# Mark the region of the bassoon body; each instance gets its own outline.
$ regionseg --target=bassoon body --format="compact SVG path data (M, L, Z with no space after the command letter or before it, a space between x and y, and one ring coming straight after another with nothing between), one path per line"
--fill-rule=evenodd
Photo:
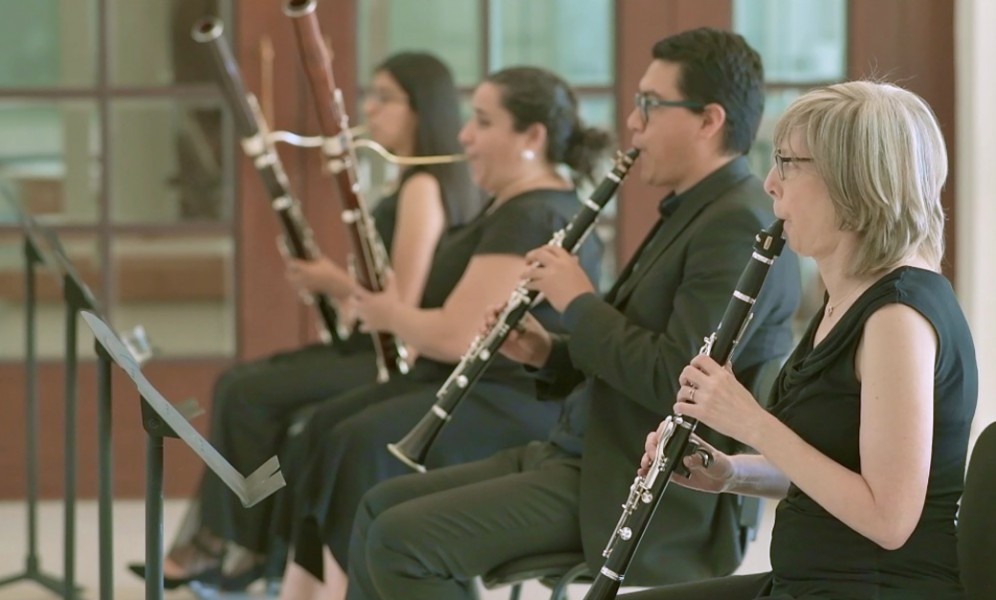
M327 166L335 181L342 210L342 218L349 236L351 255L351 272L359 285L374 292L383 291L389 258L362 196L356 170L356 149L341 91L336 85L332 68L332 54L325 44L316 14L317 0L288 0L284 7L285 14L291 18L299 52L303 62L312 93L323 141L321 148ZM378 367L378 381L387 381L392 373L406 374L409 369L407 352L404 346L394 335L383 332L372 332Z
M237 64L223 35L223 25L217 18L210 17L199 20L193 27L192 36L195 41L209 45L218 70L222 91L232 112L243 150L252 163L259 175L280 223L287 251L292 257L302 260L313 260L318 254L314 244L311 230L302 215L299 202L290 192L288 179L273 143L268 137L269 131L255 97L246 92ZM314 306L319 314L322 340L326 342L342 341L349 333L339 329L336 312L330 299L325 294L314 294L312 298Z
M542 300L539 292L526 289L526 282L522 280L511 294L492 327L484 334L475 338L452 373L437 392L437 400L431 409L401 441L388 445L389 451L408 466L420 472L425 472L424 462L430 447L445 424L449 421L454 410L494 360L500 348L512 330L530 309ZM618 154L612 169L593 192L567 226L555 233L549 244L559 246L575 254L593 228L601 211L611 198L637 158L639 151L632 149Z
M619 521L603 553L606 559L584 600L609 600L614 599L647 528L675 471L683 472L682 460L695 444L689 440L697 425L697 420L685 416L669 415L663 423L656 452L645 476L637 476L631 488ZM754 304L771 266L783 248L782 221L778 220L756 235L751 259L740 277L717 330L706 339L699 354L707 354L719 364L726 364L750 320Z

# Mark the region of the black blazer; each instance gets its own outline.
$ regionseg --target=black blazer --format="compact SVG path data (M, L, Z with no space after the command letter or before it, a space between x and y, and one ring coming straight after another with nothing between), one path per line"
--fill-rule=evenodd
M551 363L570 364L573 369L561 370L558 379L546 384L545 394L584 381L589 407L583 442L580 512L583 545L588 564L596 571L604 562L601 552L619 518L643 450L645 437L670 413L678 388L677 377L718 325L740 275L751 256L754 235L773 221L772 201L741 157L716 171L684 194L675 213L661 223L603 301L592 294L580 297L566 309L562 319L570 335L556 338ZM671 484L626 576L626 584L645 585L684 581L727 574L740 564L742 553L735 496L698 493ZM801 297L798 260L787 248L771 270L755 306L753 320L733 356L734 371L743 382L768 360L786 357L792 345L791 319ZM735 451L733 443L700 426L697 431L722 450Z

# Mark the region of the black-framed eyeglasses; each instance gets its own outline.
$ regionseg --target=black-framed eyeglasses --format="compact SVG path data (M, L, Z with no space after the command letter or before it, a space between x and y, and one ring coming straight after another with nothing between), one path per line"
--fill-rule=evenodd
M396 102L403 103L407 103L408 101L407 97L393 93L393 92L377 88L368 88L362 92L362 99L365 101L370 101L382 105L388 104Z
M659 99L651 96L645 92L639 92L635 94L635 104L641 117L641 121L645 126L648 122L650 109L661 107L680 107L687 108L691 110L700 110L704 108L704 104L695 101L685 100L680 100L676 101Z
M780 180L785 181L785 164L797 163L813 162L813 157L792 157L784 156L777 150L773 154L774 161Z

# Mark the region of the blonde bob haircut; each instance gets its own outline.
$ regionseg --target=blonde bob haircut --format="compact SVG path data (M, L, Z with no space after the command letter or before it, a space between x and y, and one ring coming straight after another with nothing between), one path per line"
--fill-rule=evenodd
M861 241L849 274L861 277L893 268L909 257L920 256L938 271L944 250L944 216L939 195L947 176L947 156L943 137L935 116L924 100L915 94L892 84L855 80L809 91L795 100L777 122L774 134L775 148L786 148L793 134L799 133L804 139L814 166L827 187L841 230L858 232Z

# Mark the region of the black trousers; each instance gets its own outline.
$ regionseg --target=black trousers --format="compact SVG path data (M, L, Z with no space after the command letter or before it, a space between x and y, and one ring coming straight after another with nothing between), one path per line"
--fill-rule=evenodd
M400 440L427 414L434 403L440 380L402 394L392 394L382 386L369 386L354 390L331 402L335 403L363 401L367 407L343 421L336 406L321 407L307 427L313 437L307 470L295 491L299 496L294 523L295 561L317 576L322 575L321 546L328 546L339 564L348 568L350 535L360 500L367 491L379 482L413 472L387 451L386 444ZM426 465L430 470L489 457L499 451L545 437L562 409L559 402L542 402L535 399L531 385L516 385L511 382L479 381L455 410L452 420L440 431L427 456Z
M236 366L224 373L215 384L211 407L210 440L227 460L243 475L248 475L280 450L293 414L305 406L339 394L350 389L376 381L376 368L373 350L353 348L351 340L343 349L316 345ZM247 510L219 479L209 472L203 477L199 494L202 524L213 533L258 553L266 553L272 500L267 500Z
M348 599L462 600L476 598L474 578L518 557L560 552L581 552L582 546L578 511L580 484L580 458L568 455L550 443L537 442L504 451L482 461L396 478L377 485L363 497L356 518L350 549Z

